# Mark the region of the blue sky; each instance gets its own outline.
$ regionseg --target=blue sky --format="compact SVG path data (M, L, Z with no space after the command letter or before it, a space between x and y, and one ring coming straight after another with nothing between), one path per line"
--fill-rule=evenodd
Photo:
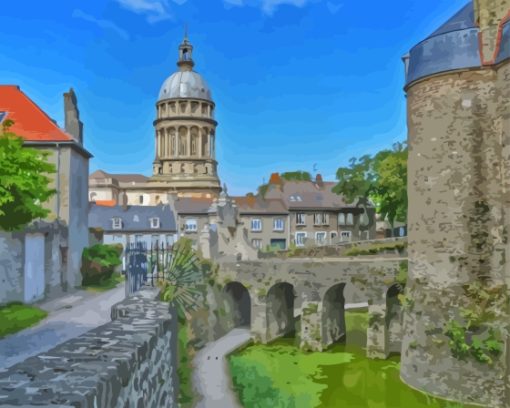
M142 173L150 176L154 157L154 133L155 103L162 81L176 70L177 47L183 37L183 25L188 24L197 69L208 82L217 106L217 156L221 181L227 183L230 193L241 194L252 191L274 171L317 170L327 178L333 178L338 167L346 165L351 157L376 152L406 138L405 100L401 56L464 5L466 0L403 0L363 2L352 0L49 0L32 0L3 3L0 30L0 83L17 84L51 116L63 125L63 92L72 86L76 91L85 128L85 145L94 155L90 168L116 173Z

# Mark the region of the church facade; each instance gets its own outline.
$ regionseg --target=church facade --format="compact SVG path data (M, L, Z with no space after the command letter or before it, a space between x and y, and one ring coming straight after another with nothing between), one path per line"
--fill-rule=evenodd
M155 156L151 178L140 175L108 174L99 170L91 175L89 185L89 201L108 200L133 205L155 205L172 201L172 197L216 198L221 190L215 155L216 131L217 123L214 117L215 104L212 98L211 92L206 82L200 74L193 70L195 64L192 58L193 47L186 35L179 47L178 70L163 82L156 105L156 117L154 121L155 135Z

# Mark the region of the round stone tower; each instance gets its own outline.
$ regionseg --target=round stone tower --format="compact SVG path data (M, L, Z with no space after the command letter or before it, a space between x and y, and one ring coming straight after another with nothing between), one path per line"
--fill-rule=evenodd
M157 117L154 122L156 137L156 153L151 180L152 185L167 186L169 191L173 191L182 196L217 196L221 190L220 183L217 173L217 163L215 159L215 139L217 123L214 119L214 111L215 105L212 99L210 89L202 76L193 70L194 64L192 57L193 48L186 35L179 47L178 71L165 80L161 88L157 104Z
M403 304L404 310L401 378L411 386L440 397L495 407L510 407L510 360L508 328L510 322L508 306L510 279L510 242L509 238L510 218L510 0L477 0L467 5L429 37L414 47L404 59L406 70L406 87L408 110L409 277Z

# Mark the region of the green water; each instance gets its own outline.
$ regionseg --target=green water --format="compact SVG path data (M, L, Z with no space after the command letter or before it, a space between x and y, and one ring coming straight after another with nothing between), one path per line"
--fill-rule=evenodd
M317 407L332 408L340 407L385 408L401 407L406 408L433 407L458 408L467 406L435 399L408 387L399 379L400 357L395 355L386 360L368 360L360 344L366 344L366 335L367 313L358 311L349 313L346 317L347 328L349 335L346 344L339 344L322 353L317 352L305 353L295 347L293 338L281 339L268 345L256 345L250 346L231 356L229 362L234 384L244 408L312 408Z

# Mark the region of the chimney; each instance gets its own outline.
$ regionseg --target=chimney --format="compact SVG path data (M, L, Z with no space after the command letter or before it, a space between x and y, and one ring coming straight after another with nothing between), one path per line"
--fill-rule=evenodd
M64 93L64 98L65 128L66 132L72 136L78 143L83 144L83 124L79 118L79 111L77 105L77 99L75 94L73 88L70 88L69 92Z
M272 173L270 177L269 184L274 185L281 185L282 183L281 177L280 177L279 173L275 172L277 173Z
M316 176L316 180L315 182L318 187L322 188L324 184L323 179L321 174L317 174Z
M123 192L121 196L121 205L123 210L126 211L128 207L128 198L126 192Z

